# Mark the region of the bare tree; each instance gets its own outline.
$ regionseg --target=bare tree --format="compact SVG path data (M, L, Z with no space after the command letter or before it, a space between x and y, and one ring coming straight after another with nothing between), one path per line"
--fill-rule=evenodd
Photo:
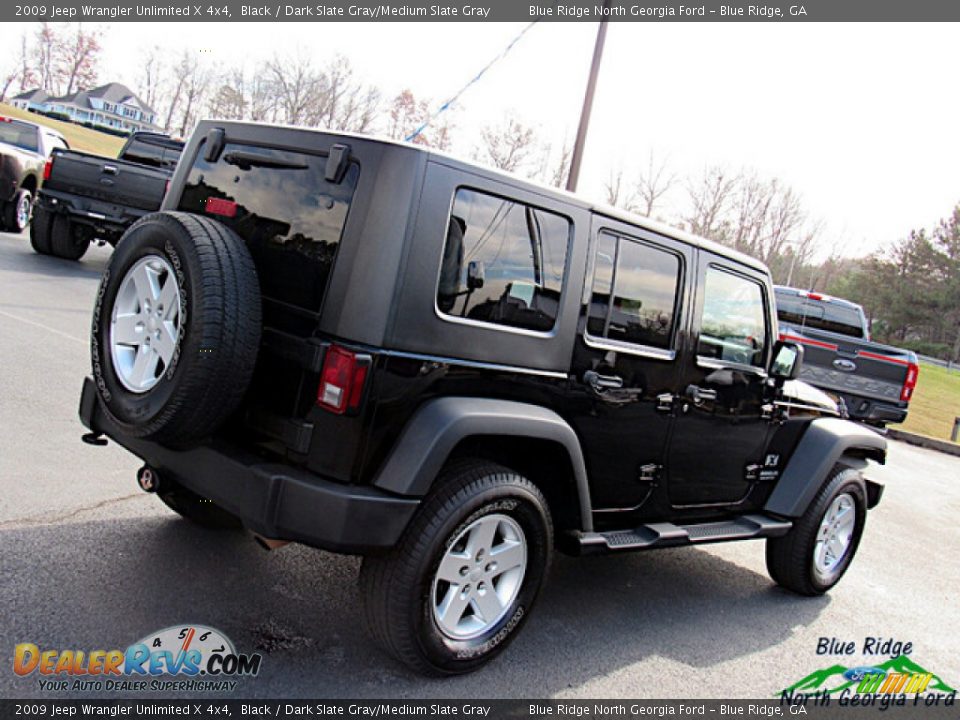
M58 51L59 39L56 33L49 23L42 22L35 34L35 65L37 77L40 87L48 92L55 94L60 94L60 78L56 61Z
M727 241L728 223L726 213L733 200L739 177L720 166L707 167L700 179L689 183L687 188L691 205L689 211L684 219L693 233L722 242Z
M316 107L320 88L320 78L310 59L300 51L296 55L282 58L276 55L266 64L265 69L271 81L276 100L277 107L284 122L294 125L309 124L309 120L317 117L314 111Z
M56 70L65 83L65 94L72 94L75 90L86 89L95 85L98 74L99 55L101 50L100 42L102 34L99 30L84 30L83 25L78 23L72 36L63 38L56 46L57 52Z
M138 90L145 103L151 107L155 107L158 102L164 77L165 64L164 59L165 55L158 46L153 46L147 50L143 56Z
M409 89L405 89L391 100L388 107L386 132L389 137L404 140L410 138L413 143L448 151L452 141L452 127L448 118L444 118L439 122L435 120L430 125L431 115L431 103L427 100L418 100Z
M166 113L164 123L164 132L170 132L173 127L173 118L177 114L188 78L196 71L197 60L188 50L184 51L177 64L173 69L173 80L166 93L167 97Z
M608 205L630 211L634 211L636 198L634 191L628 187L624 177L624 171L621 167L615 171L611 169L608 179L604 184L605 196L605 200Z
M474 154L474 158L487 162L497 168L510 172L517 172L527 164L536 149L534 129L525 125L512 115L508 115L501 125L483 127L481 134L483 145Z
M345 57L337 54L318 76L316 99L317 106L311 109L310 124L322 126L332 129L356 132L364 132L370 129L379 111L380 93L377 88L364 84L356 79L353 68Z
M179 134L184 138L197 122L196 113L203 103L212 79L212 74L209 68L205 67L198 61L194 61L191 72L186 76L183 88L183 106Z
M667 160L657 162L652 150L648 154L647 166L641 173L637 181L634 193L637 198L637 205L636 210L649 217L653 217L655 208L662 199L676 183L677 179L676 175L668 171Z

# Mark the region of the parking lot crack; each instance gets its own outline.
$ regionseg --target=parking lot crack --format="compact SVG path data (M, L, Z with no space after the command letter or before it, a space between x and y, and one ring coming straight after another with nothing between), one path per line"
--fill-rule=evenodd
M0 523L0 530L42 525L52 525L70 520L82 514L125 502L143 496L142 492L136 492L128 495L107 499L99 502L77 508L65 513L49 516L42 515L23 518L18 518Z

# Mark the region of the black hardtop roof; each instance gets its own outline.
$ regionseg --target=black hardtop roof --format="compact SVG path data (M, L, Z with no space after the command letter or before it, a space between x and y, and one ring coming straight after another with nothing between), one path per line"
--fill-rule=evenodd
M212 127L231 127L254 126L295 131L389 145L427 155L431 159L444 165L497 179L509 184L577 206L588 211L675 239L686 244L704 249L765 273L769 272L767 266L760 260L716 242L652 219L603 204L594 202L576 194L521 177L511 173L472 162L445 152L407 142L375 135L309 128L279 124L241 121L202 120L194 132L204 134Z

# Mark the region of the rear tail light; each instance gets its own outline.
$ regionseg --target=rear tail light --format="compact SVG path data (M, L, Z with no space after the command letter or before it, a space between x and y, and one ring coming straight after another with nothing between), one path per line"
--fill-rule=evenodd
M370 362L369 356L357 354L336 345L331 345L325 355L317 395L317 405L337 414L342 414L359 409Z
M43 180L44 182L48 181L51 175L54 158L52 156L46 160L43 171Z
M914 363L909 363L906 377L901 391L900 400L906 402L910 400L917 383L919 371L918 365Z

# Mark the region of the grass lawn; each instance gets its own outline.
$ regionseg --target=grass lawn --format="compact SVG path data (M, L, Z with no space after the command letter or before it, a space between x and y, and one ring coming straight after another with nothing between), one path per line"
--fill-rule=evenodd
M102 155L108 157L116 157L125 139L78 125L56 120L37 114L24 111L4 103L0 103L0 115L21 119L47 126L62 133L72 149Z
M921 364L918 381L913 399L910 403L907 421L901 425L892 426L911 432L942 440L949 440L955 417L960 416L960 372L947 370L938 366Z

